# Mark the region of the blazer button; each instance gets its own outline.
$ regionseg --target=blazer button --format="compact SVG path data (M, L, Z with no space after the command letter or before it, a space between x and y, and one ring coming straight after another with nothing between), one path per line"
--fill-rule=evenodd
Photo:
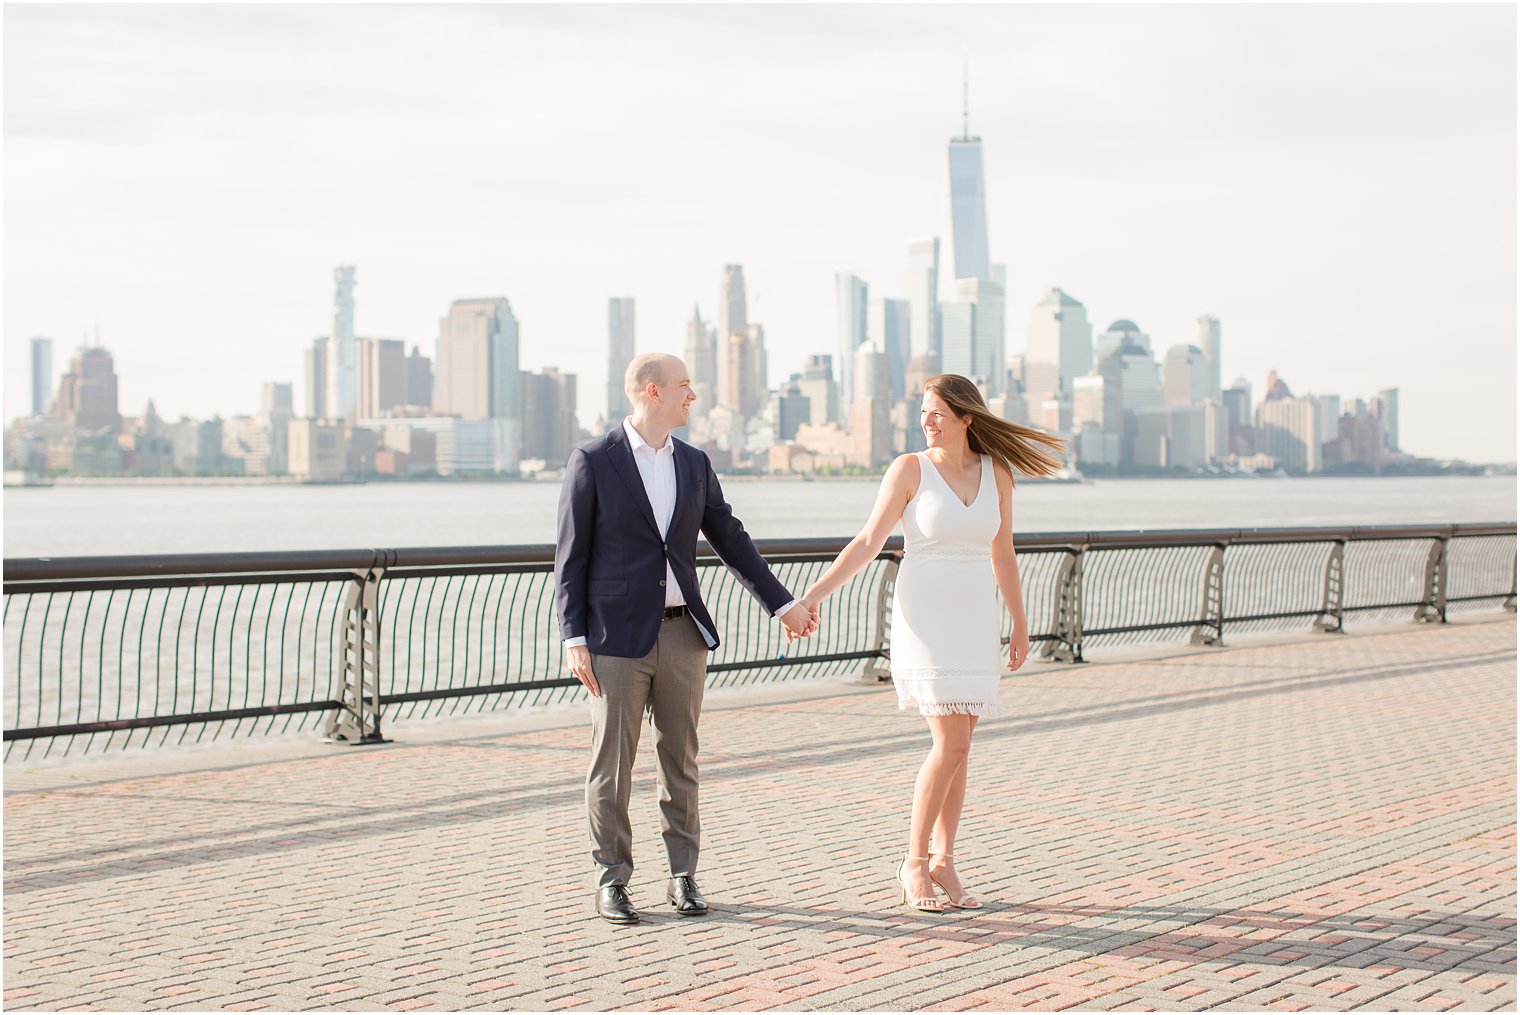
M659 586L663 588L666 587L666 582L663 578L659 582Z

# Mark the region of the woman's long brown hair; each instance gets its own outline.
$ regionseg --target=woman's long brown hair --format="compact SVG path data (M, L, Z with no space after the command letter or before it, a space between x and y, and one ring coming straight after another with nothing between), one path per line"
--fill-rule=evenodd
M975 383L960 374L940 374L925 381L925 392L937 394L958 418L971 417L967 436L971 452L990 455L1015 473L1027 476L1046 476L1054 473L1064 465L1058 454L1065 451L1066 441L1040 430L1008 421L991 414Z

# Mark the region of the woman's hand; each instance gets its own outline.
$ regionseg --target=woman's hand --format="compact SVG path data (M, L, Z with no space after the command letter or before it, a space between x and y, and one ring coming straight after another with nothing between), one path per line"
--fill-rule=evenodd
M806 635L795 634L788 630L788 643L800 637L809 636L816 631L819 623L819 600L810 589L810 592L797 601L797 605L805 609L808 617Z
M1009 669L1016 672L1028 658L1030 649L1027 631L1015 628L1010 638L1009 655Z

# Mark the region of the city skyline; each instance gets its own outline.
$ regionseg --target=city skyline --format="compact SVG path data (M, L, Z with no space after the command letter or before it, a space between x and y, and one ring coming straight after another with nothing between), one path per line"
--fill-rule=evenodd
M961 133L961 52L970 38L970 133L983 138L992 260L1007 264L1007 354L1023 351L1028 312L1053 285L1083 301L1095 331L1116 318L1137 320L1158 349L1196 341L1200 314L1224 320L1223 380L1282 370L1301 392L1402 391L1400 434L1411 453L1485 461L1514 460L1514 94L1494 89L1514 68L1511 11L1350 10L1106 9L1103 21L1041 9L809 9L821 39L856 23L871 52L913 60L912 82L866 70L859 54L829 54L821 41L784 56L783 42L804 23L796 12L755 9L612 12L595 32L572 11L222 12L177 7L175 12L6 11L7 117L6 417L29 404L28 340L51 337L57 364L97 325L122 374L121 410L136 414L149 397L169 416L251 411L260 381L301 381L300 353L332 323L332 265L359 266L355 334L393 337L433 354L439 314L462 295L504 295L520 321L523 371L552 365L580 375L582 392L605 390L607 299L624 294L638 301L638 347L681 353L693 301L713 320L713 278L723 263L744 264L752 319L765 321L772 385L836 346L835 275L857 274L875 297L904 297L909 243L939 237L942 298L953 281L945 143ZM466 87L485 70L471 62L385 116L365 75L327 81L331 111L277 124L290 99L260 92L250 59L289 38L274 27L298 22L315 46L356 15L381 53L411 32L423 67L438 56L440 26L506 34L516 48L546 47L534 64L544 81L573 84L560 121L529 102ZM573 126L549 157L504 164L502 174L439 169L438 184L463 184L469 213L434 189L382 194L394 178L323 146L418 127L434 108L451 114L413 139L442 144L477 117L523 116L511 139L522 150ZM756 61L756 82L733 80L726 120L697 148L675 133L718 101L695 93L657 57L719 33ZM1127 50L1137 26L1173 53L1199 46L1194 73L1214 76L1207 92ZM253 141L294 137L333 157L287 166L266 150L242 177L227 160L256 154ZM140 49L66 67L99 22L119 27ZM853 105L852 129L826 134L822 116L792 124L805 92ZM1081 81L1031 38L1061 53L1074 29L1108 55ZM577 67L638 65L622 97L572 80ZM616 126L649 91L681 102L678 114ZM170 184L181 187L169 207L227 218L221 232L162 213ZM627 30L664 38L640 59L611 52ZM177 74L210 73L206 95L166 98ZM557 173L572 178L537 210L518 197ZM1292 81L1266 59L1266 39L1295 56ZM1325 61L1350 34L1365 44L1331 74ZM1421 70L1383 71L1380 61L1419 51ZM139 234L177 246L126 257ZM157 161L172 152L189 161L188 179ZM337 53L345 71L366 66L359 53ZM163 51L172 34L205 46ZM1484 418L1458 417L1450 407L1478 404ZM601 130L605 165L583 134ZM779 154L728 143L748 135ZM1009 40L1022 61L991 58ZM568 60L564 77L544 69L551 58ZM121 97L102 79L138 86ZM209 182L189 170L229 169ZM225 123L204 118L223 101ZM98 171L81 151L107 155ZM1291 30L1313 23L1317 40Z

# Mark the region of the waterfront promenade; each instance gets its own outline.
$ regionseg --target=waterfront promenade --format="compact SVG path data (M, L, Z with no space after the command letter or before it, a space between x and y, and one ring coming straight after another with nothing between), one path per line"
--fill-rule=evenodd
M977 734L960 862L965 880L989 903L983 912L926 915L896 907L892 870L925 737L920 719L898 715L889 687L795 686L711 695L703 722L704 887L717 912L682 920L663 905L650 739L645 741L634 790L639 927L616 929L593 918L581 796L587 736L582 709L391 728L396 743L359 749L297 740L6 768L3 998L8 1009L785 1009L789 1010L1234 1009L1512 1010L1515 1005L1515 620L1506 614L1453 622L1135 655L1075 666L1033 664L1001 685L1009 717L986 721Z

